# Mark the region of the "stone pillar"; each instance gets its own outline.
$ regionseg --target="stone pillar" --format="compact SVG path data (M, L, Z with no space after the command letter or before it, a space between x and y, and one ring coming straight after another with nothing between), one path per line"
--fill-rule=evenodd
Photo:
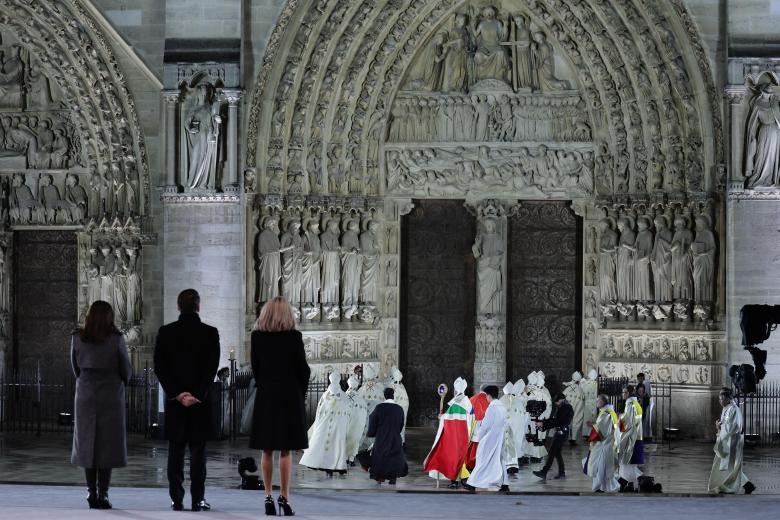
M176 193L178 189L176 174L176 147L177 125L176 111L179 99L179 91L164 91L163 96L165 108L163 123L165 139L165 182L164 193Z
M743 168L744 158L743 152L744 142L744 128L746 116L744 106L744 101L747 91L744 85L728 86L725 90L729 104L728 118L730 129L730 161L728 166L730 171L728 183L738 189L743 187L745 181Z
M225 192L237 192L239 188L238 175L238 156L239 152L238 145L238 106L241 96L241 90L224 90L225 98L228 104L227 127L227 166L222 184Z
M477 235L472 249L477 265L477 316L475 334L474 389L478 391L483 385L495 384L502 387L506 381L506 348L507 258L507 219L517 208L515 201L501 201L493 199L475 201L467 201L465 206L477 219Z

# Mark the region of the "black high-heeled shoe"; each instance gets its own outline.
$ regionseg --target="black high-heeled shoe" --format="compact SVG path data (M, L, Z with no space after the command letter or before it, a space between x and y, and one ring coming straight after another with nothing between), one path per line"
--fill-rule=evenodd
M265 514L268 516L275 516L277 515L276 510L275 503L274 505L273 497L269 495L270 496L266 496L265 503Z
M112 509L112 505L110 502L106 493L100 493L97 500L98 508L99 509Z
M87 501L90 509L98 509L99 507L98 498L96 493L91 491L89 493L88 491Z
M278 498L278 504L280 508L280 512L281 512L283 516L294 516L295 512L289 504L286 498L280 495Z

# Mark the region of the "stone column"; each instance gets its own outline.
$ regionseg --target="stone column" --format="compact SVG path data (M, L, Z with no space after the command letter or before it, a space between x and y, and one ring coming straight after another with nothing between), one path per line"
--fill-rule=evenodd
M177 124L176 111L179 99L179 91L163 91L163 97L165 108L163 123L165 139L165 156L166 160L165 167L165 180L164 193L176 193L178 190L176 175L176 148Z
M487 200L467 201L465 206L477 219L477 235L472 249L477 265L477 294L475 338L474 387L476 391L485 385L494 384L501 386L506 382L506 344L507 242L507 217L513 213L517 207L514 201Z
M744 128L746 116L744 106L744 100L747 93L745 85L727 86L725 92L728 99L729 109L728 115L730 130L730 161L728 166L730 171L728 185L740 189L744 186L744 173L743 169L744 153Z
M227 192L237 192L239 188L238 175L238 156L239 152L238 147L238 106L241 96L241 90L223 90L228 105L227 126L227 168L224 175L222 184L223 190Z

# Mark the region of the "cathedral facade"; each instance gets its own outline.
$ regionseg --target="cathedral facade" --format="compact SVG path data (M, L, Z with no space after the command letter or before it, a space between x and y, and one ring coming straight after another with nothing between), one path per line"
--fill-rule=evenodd
M463 375L473 385L503 383L542 368L553 388L578 369L617 379L645 372L650 380L670 384L676 404L674 422L691 432L709 433L719 387L729 384L728 366L750 361L740 344L739 311L743 304L779 303L780 69L770 46L756 47L718 2L661 0L315 0L196 2L133 0L7 0L0 9L0 366L9 371L34 364L56 372L67 361L68 335L95 299L110 301L139 368L149 360L158 327L177 318L176 294L189 286L201 292L203 319L220 329L223 362L248 360L248 337L261 306L273 296L285 295L294 307L315 379L370 363L383 374L399 365L410 391L410 423L424 425L437 404L436 387ZM777 377L777 347L769 343L769 378Z

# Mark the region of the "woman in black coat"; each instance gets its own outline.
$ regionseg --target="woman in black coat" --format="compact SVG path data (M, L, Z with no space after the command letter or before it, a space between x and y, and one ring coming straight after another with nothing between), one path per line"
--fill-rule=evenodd
M309 383L310 369L306 361L301 332L295 330L295 322L290 304L284 297L277 297L264 304L251 337L251 361L257 388L255 398L250 447L262 450L262 473L266 493L265 510L267 515L276 515L272 494L273 452L280 451L280 495L277 503L285 516L295 515L288 502L292 465L291 450L302 450L308 448L305 408L304 402Z
M114 325L114 311L106 301L95 301L90 307L83 327L72 336L71 357L73 371L76 378L76 391L74 403L75 418L71 462L85 468L88 491L87 500L90 508L111 509L108 493L112 469L125 466L127 461L125 418L125 387L131 375L132 370L124 338Z

